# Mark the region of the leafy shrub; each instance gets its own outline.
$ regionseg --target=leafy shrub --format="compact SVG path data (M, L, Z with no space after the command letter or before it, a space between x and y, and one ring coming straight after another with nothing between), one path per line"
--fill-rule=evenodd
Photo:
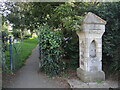
M3 46L2 44L3 50L3 51L7 50L7 46L8 36L9 35L8 32L4 31L2 31L2 40Z
M66 64L67 68L74 68L75 69L79 67L78 63L79 65L79 45L78 40L79 40L77 35L75 31L66 31L68 32L64 33L64 38L65 36L62 47L64 50L64 58L68 60L67 61Z
M58 6L54 9L54 15L52 15L53 25L53 26L57 28L61 28L63 33L63 37L64 37L62 48L64 49L64 57L65 55L64 59L67 60L66 63L67 68L78 68L79 60L79 53L78 49L79 51L78 41L78 37L76 33L77 30L81 30L81 25L80 25L84 18L82 15L78 15L78 13L75 8L76 8L76 5L73 3L64 3L66 4L62 4Z
M47 26L42 26L44 27L40 27L39 30L40 30L39 33L39 38L38 36L39 40L40 52L41 55L40 60L41 66L41 70L50 75L54 75L58 74L64 70L65 63L62 61L63 51L61 47L62 43L62 34L60 30L53 31Z

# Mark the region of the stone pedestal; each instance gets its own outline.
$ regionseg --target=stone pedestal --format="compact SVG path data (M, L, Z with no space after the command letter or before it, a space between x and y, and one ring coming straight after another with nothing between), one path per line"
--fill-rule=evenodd
M103 71L102 70L102 36L105 31L105 27L106 21L102 20L101 18L90 12L85 16L85 18L82 25L82 29L81 31L77 31L77 35L79 36L79 68L77 70L77 75L82 81L87 82L93 82L99 80L105 80L105 75Z
M105 80L105 75L103 71L97 71L93 72L84 70L80 68L77 68L77 75L82 81L87 82L92 82L101 81Z

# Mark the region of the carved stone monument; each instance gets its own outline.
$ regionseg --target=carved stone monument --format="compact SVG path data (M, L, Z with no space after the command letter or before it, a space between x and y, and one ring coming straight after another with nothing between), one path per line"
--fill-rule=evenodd
M105 75L103 71L102 70L102 60L101 62L102 58L102 36L105 31L105 27L106 21L105 21L99 17L94 14L90 12L85 16L85 19L83 20L82 29L81 31L77 31L77 35L79 36L79 68L77 68L77 75L82 81L87 82L93 82L99 80L105 80Z

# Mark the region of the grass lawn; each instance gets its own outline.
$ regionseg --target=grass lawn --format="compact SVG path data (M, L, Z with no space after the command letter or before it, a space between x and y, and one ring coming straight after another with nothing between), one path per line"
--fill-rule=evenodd
M33 39L28 39L23 41L21 50L21 54L20 57L22 61L25 61L31 53L34 48L35 48L38 43L38 40L34 38L35 39L31 38Z
M21 46L19 53L20 54L16 54L14 47L13 50L13 67L15 67L15 69L18 69L23 66L26 60L32 52L32 50L36 47L38 43L38 39L36 38L31 38L27 39L23 40L23 41L20 46ZM8 71L9 73L10 67L10 59L9 48L8 51L6 51L5 55L6 53L6 64L8 68L7 72Z

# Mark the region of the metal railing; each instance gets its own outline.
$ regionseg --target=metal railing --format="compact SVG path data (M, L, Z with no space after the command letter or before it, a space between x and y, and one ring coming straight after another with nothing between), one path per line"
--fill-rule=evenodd
M2 63L3 71L7 72L5 71L11 71L12 72L20 67L19 61L20 63L21 57L20 59L21 55L20 57L21 53L22 41L20 38L15 39L14 37L13 39L11 35L7 41L6 39L7 44L5 44L7 45L3 44L3 48L4 50L2 51L6 54L2 54L5 56L2 56L6 58L2 60ZM4 48L5 46L7 48Z

